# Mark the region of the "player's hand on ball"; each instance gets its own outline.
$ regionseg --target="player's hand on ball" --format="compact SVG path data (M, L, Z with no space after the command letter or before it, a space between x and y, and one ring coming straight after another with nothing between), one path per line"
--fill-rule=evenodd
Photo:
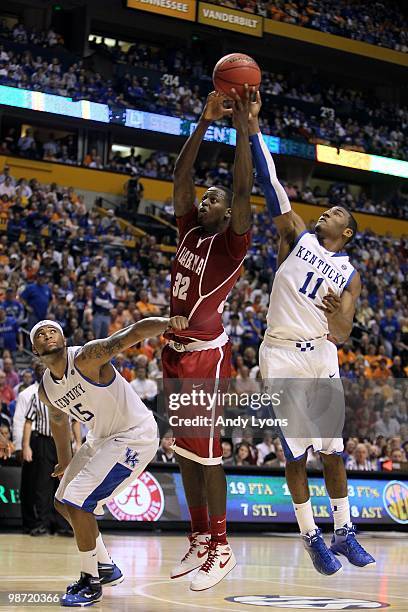
M222 94L214 91L208 95L207 99L202 115L203 119L207 121L215 121L221 119L226 116L230 116L232 113L232 108L225 108L224 103L228 98Z
M341 298L333 292L333 291L330 287L327 294L322 298L322 305L316 305L318 309L319 309L325 313L326 317L331 317L335 315L339 312L341 305Z
M189 325L188 320L186 317L182 316L172 316L174 317L170 317L169 324L169 328L176 331L179 331L187 329Z
M250 99L256 89L252 87L250 88L247 83L244 86L244 96L241 98L233 87L231 90L233 97L233 110L232 108L233 123L234 127L238 130L247 129L248 125L248 121L250 113Z
M262 102L261 98L260 93L258 90L255 95L255 99L251 96L249 108L249 121L257 119L260 112L262 106Z

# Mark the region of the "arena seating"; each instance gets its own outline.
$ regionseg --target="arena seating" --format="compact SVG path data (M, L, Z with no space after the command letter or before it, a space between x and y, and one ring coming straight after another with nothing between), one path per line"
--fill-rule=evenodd
M112 309L107 322L110 333L145 316L168 313L170 285L169 256L155 235L146 235L135 242L131 233L125 235L120 219L112 212L103 215L100 208L87 211L81 194L73 187L42 185L35 179L16 181L4 168L0 177L0 190L5 182L12 184L7 201L0 199L3 233L0 239L0 309L15 332L5 331L0 321L0 336L3 348L1 368L6 372L5 384L0 383L2 406L0 417L2 432L10 435L16 394L30 381L31 369L20 346L18 327L29 325L32 315L27 309L36 305L24 300L25 288L31 284L50 287L47 314L61 324L71 346L93 339L99 328L93 299L104 277L111 297ZM406 266L408 246L406 238L392 239L366 232L358 234L350 254L365 279L361 302L351 340L339 350L341 373L346 381L347 421L345 461L350 469L380 469L383 462L392 457L406 457L408 433L408 419L403 383L408 373L408 324L406 300ZM233 290L224 311L224 324L233 341L234 387L238 394L260 391L260 382L257 352L264 331L269 294L275 271L278 236L268 217L263 212L254 216L252 255L246 261L245 272ZM281 466L279 441L268 431L264 441L254 439L248 431L228 431L224 447L226 464L245 465L257 463L272 466ZM153 339L119 357L115 363L122 375L139 385L141 367L154 383L153 395L145 400L156 411L161 378L160 343ZM171 433L166 433L166 422L160 421L164 441L157 458L163 460L165 446L168 460L172 460L172 454L165 445ZM318 457L310 456L310 466L319 468ZM344 187L337 186L331 190L340 198ZM356 406L356 391L360 386L364 391ZM174 222L168 209L170 224Z

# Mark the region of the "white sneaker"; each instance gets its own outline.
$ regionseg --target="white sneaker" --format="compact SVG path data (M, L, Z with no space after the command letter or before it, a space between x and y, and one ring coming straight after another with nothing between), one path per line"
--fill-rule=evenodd
M190 545L189 549L181 561L171 572L171 577L172 579L180 577L203 565L203 563L207 560L211 535L208 533L204 534L199 532L195 532L188 536L190 541Z
M198 591L208 589L214 586L222 580L236 565L236 559L234 554L228 544L224 545L218 544L214 542L210 542L208 557L207 559L191 582L190 587L191 590Z

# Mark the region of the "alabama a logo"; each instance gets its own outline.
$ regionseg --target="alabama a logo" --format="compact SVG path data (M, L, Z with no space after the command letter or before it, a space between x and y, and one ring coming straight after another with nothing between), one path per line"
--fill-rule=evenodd
M145 472L138 477L124 490L107 502L107 507L112 515L119 521L158 521L164 510L164 497L162 489L158 481L148 472Z

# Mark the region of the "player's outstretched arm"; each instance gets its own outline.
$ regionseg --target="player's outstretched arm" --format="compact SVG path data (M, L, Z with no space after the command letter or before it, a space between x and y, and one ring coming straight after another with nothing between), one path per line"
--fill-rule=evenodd
M285 190L278 180L275 165L271 154L267 147L260 130L258 118L261 106L261 99L258 91L256 101L250 104L249 133L253 157L258 181L262 185L269 214L274 220L282 241L286 243L289 248L292 248L297 236L306 229L305 224L301 217L292 210L290 202Z
M232 90L234 98L233 107L233 124L237 132L237 140L234 163L233 180L233 195L231 209L231 226L233 231L239 235L245 234L249 230L251 222L251 214L250 197L253 181L253 172L252 157L249 142L249 132L248 123L250 96L253 93L246 84L245 89L244 97L241 99L233 88Z
M106 339L93 340L84 345L79 351L75 357L75 361L81 371L86 374L88 370L95 370L95 367L100 367L107 363L118 354L124 351L147 338L162 335L166 330L180 331L188 328L188 320L182 316L175 316L170 318L160 317L153 317L147 318L116 332Z
M353 321L357 303L361 290L361 281L359 273L355 273L349 285L343 292L340 298L329 288L328 293L323 297L321 305L315 306L325 313L328 323L329 331L336 344L342 344L348 340L353 326Z
M48 407L49 411L50 423L52 435L53 436L57 452L58 464L54 469L53 476L61 476L72 459L71 436L71 432L69 422L69 416L59 409L53 406L49 401L44 389L42 381L39 386L38 393L39 399Z
M231 114L232 110L224 108L223 104L225 97L212 91L208 96L207 101L201 116L194 131L186 141L175 163L173 195L174 207L176 216L182 216L188 212L193 206L195 199L195 188L192 173L201 143L211 122L220 119L225 116Z

